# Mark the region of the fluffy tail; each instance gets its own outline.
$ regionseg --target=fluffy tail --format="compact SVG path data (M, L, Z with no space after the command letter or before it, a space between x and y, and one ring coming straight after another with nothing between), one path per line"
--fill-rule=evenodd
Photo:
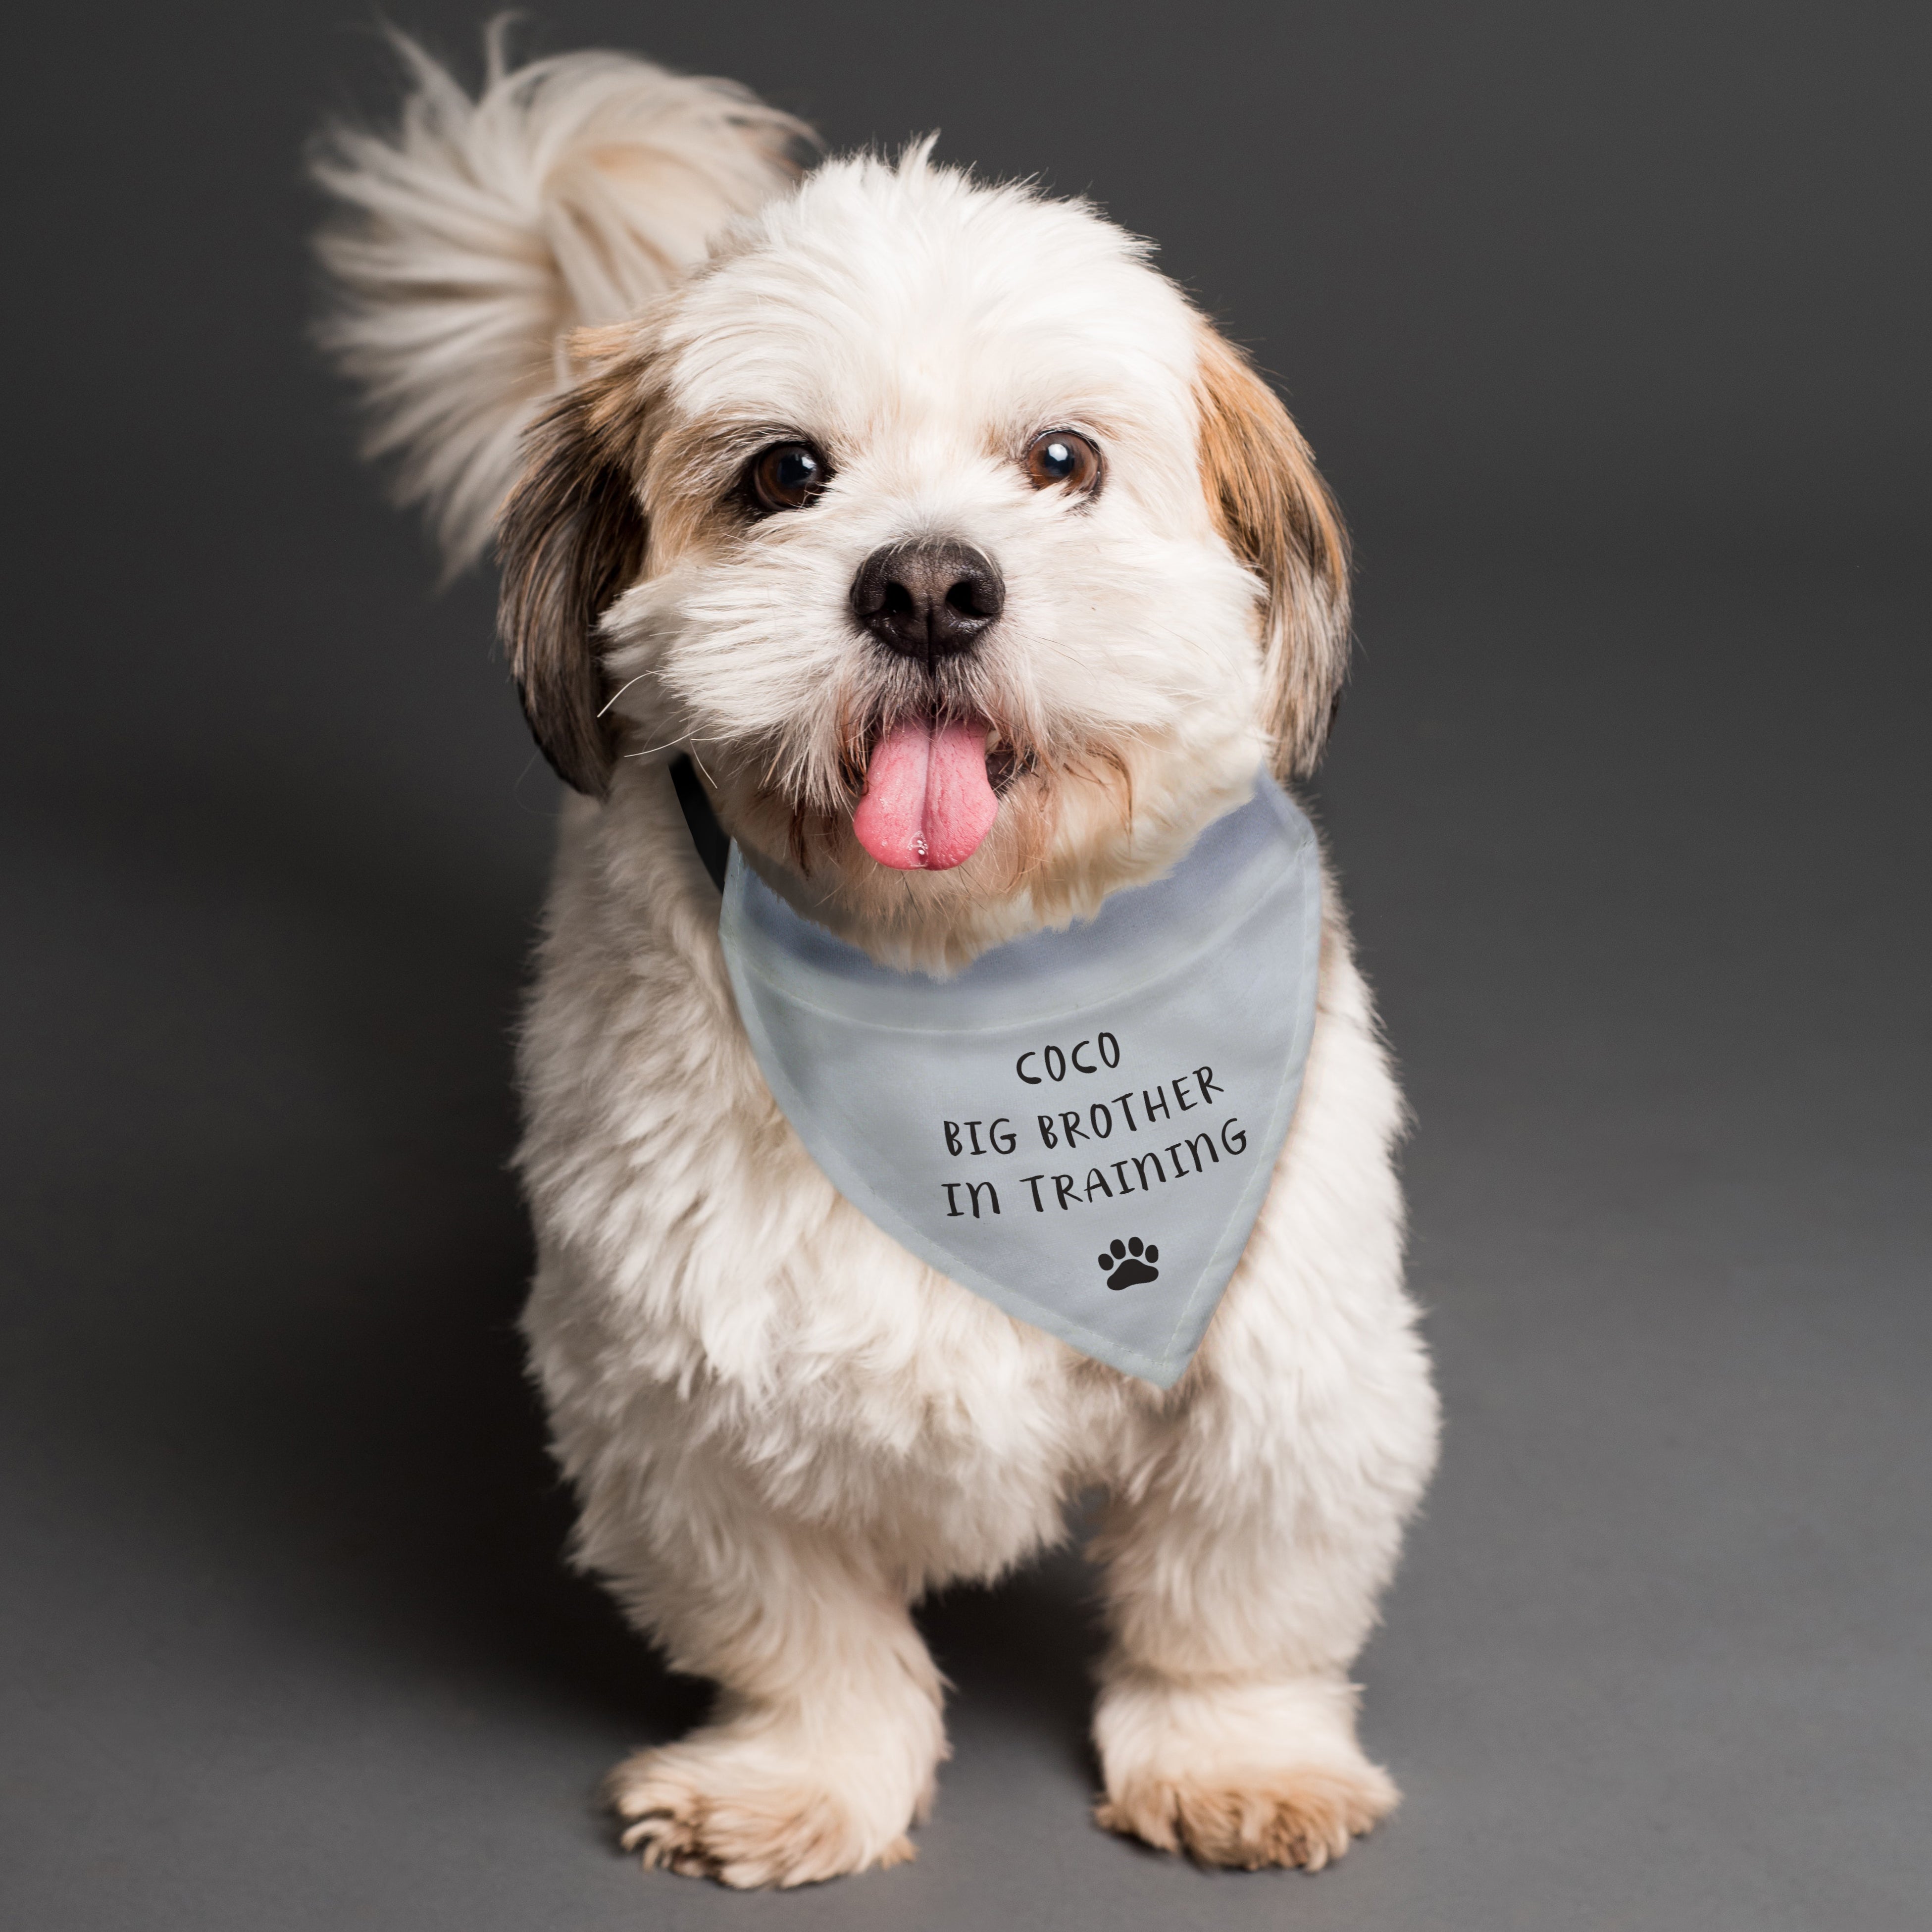
M795 180L812 141L808 129L729 82L680 76L622 53L582 52L507 69L501 21L488 30L485 82L476 100L412 40L394 36L410 82L398 126L390 134L338 126L326 133L313 162L314 176L340 206L317 242L338 298L321 332L326 346L365 392L372 420L366 453L400 458L396 493L404 503L423 505L452 570L478 556L516 470L521 432L566 376L561 338L577 326L618 320L668 287L704 256L716 232Z

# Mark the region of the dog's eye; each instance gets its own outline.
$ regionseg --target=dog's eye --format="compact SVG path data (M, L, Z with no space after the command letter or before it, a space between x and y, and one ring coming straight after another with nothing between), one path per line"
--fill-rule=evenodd
M1087 438L1071 431L1053 430L1036 436L1028 447L1023 460L1029 480L1036 490L1066 485L1073 494L1088 494L1097 485L1101 469L1100 452Z
M820 493L830 475L830 466L821 454L806 442L791 442L774 445L754 458L746 473L747 493L756 507L764 512L774 512L803 507Z

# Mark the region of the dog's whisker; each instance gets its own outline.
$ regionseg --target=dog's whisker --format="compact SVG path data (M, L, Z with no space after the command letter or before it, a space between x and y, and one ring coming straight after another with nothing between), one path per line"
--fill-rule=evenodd
M615 692L598 710L596 715L600 718L606 715L622 696L635 685L644 681L650 675L650 672L641 672L628 680Z

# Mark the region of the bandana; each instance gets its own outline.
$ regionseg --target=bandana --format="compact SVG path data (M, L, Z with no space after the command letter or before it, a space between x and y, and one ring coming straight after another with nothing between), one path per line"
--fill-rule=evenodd
M1166 1388L1185 1371L1245 1246L1296 1106L1314 1019L1320 928L1320 871L1312 828L1294 804L1264 774L1250 803L1210 826L1186 859L1158 882L1113 893L1090 922L1011 940L947 979L884 968L796 913L730 853L719 931L740 1014L763 1073L786 1118L834 1186L881 1229L940 1273L1096 1360ZM673 772L699 850L717 873L721 834L688 769Z

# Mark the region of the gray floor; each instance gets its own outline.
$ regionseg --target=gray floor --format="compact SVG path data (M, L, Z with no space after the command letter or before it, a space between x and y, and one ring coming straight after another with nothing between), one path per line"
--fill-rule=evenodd
M952 1680L955 1753L915 1866L777 1900L638 1870L615 1852L591 1797L610 1760L698 1711L556 1560L567 1514L548 1478L512 1332L526 1241L507 1180L504 1042L551 801L490 677L471 674L479 590L439 608L394 697L396 742L363 745L362 813L308 795L351 701L318 669L293 769L242 750L16 812L9 858L8 1232L0 1890L9 1927L247 1928L797 1926L1610 1928L1894 1932L1932 1916L1924 1832L1932 1748L1932 1440L1926 969L1928 796L1922 604L1904 580L1504 572L1417 556L1368 568L1363 666L1320 798L1413 1098L1414 1269L1448 1396L1447 1460L1363 1670L1368 1736L1408 1792L1396 1820L1327 1875L1206 1876L1096 1832L1083 1721L1092 1632L1077 1559L932 1606L926 1626ZM422 616L404 542L383 552L374 508L363 540L396 580L322 596L300 623L324 636L350 598L392 597L397 644ZM411 765L412 734L434 724L487 755Z

